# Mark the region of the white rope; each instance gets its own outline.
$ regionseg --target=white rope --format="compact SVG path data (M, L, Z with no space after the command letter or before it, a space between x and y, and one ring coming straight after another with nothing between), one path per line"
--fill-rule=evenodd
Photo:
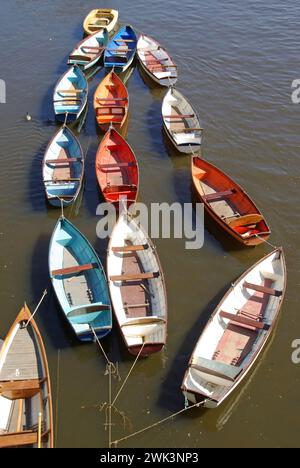
M167 421L167 420L171 419L180 414L186 411L195 407L200 407L205 404L205 400L202 402L200 402L188 407L186 407L175 413L155 423L135 432L118 440L113 441L111 444L115 446L120 442L127 440L132 437L140 434Z
M256 237L258 238L269 245L275 250L278 248L271 243L265 239L261 237L257 234L255 234L255 238Z
M26 321L25 328L29 325L29 324L35 315L38 310L44 299L47 294L47 289L45 289L41 298L33 313L31 315L27 322Z
M134 368L142 352L145 345L145 341L143 341L143 343L137 356L125 379L118 392L112 403L112 405L114 405L123 389L126 383Z

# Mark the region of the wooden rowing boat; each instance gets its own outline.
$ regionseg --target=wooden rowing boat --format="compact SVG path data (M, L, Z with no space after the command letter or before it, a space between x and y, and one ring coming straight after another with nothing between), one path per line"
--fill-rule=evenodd
M67 123L76 121L81 115L87 103L88 85L86 78L80 68L76 64L67 70L59 79L54 89L53 98L54 111L56 119Z
M51 387L49 371L46 354L42 338L36 323L31 317L30 311L25 303L9 331L0 350L0 448L9 447L26 447L37 448L40 444L40 448L53 448L53 423Z
M80 192L82 186L84 174L84 155L80 143L71 130L66 126L62 126L50 141L45 153L43 163L43 178L46 197L50 204L59 208L62 202L66 207L75 202Z
M126 199L128 207L137 200L139 181L139 174L137 161L133 151L129 145L114 128L110 128L105 135L99 146L96 157L96 173L99 186L106 201L112 203L118 208L121 199Z
M68 60L68 64L72 65L76 64L84 70L86 70L90 68L96 64L103 54L108 42L109 35L107 29L104 28L97 31L80 41L73 50L69 56Z
M274 330L286 290L286 267L283 249L278 248L263 258L241 276L231 287L215 310L200 337L192 354L182 385L182 391L191 403L204 402L204 406L211 408L219 406L244 379L261 354Z
M127 88L117 75L113 71L106 75L97 88L94 95L94 107L97 123L102 131L107 131L112 123L116 129L120 130L123 126L126 120L128 114L129 98Z
M94 9L88 14L84 20L83 24L83 28L86 34L91 34L105 27L109 33L115 28L118 21L118 11L114 9Z
M136 52L137 44L137 38L135 33L133 29L130 25L126 25L121 28L115 35L108 44L104 54L104 64L106 68L113 69L116 73L120 73L126 71L133 61Z
M167 301L165 283L163 273L157 253L149 237L128 212L124 210L120 215L119 219L113 230L109 244L107 260L107 268L110 292L115 314L125 343L129 352L134 355L140 354L144 356L160 351L166 343L167 331Z
M184 153L194 153L200 149L202 141L203 130L200 124L199 118L196 111L183 95L179 91L172 87L168 91L163 100L162 107L162 114L165 131L173 144L178 151Z
M61 216L56 225L50 242L49 257L49 268L51 281L59 303L69 324L79 340L84 341L92 341L95 333L101 339L110 332L112 327L112 314L106 277L101 263L93 247L78 229L69 221Z
M146 74L154 81L161 86L168 86L173 85L176 83L178 76L176 64L166 50L156 41L150 37L144 34L142 34L139 38L137 45L137 54L141 65Z
M206 212L229 234L235 239L245 246L254 246L260 244L265 241L270 237L270 230L262 214L251 199L241 187L222 171L206 161L197 157L191 157L191 170L193 183L197 196L202 203L204 203Z

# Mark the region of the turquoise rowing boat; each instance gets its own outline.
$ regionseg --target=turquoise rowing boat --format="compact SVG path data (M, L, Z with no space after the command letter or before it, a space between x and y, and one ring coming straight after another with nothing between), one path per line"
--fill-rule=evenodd
M67 70L58 81L54 89L53 98L54 112L57 120L67 123L76 121L81 115L87 103L88 89L88 84L85 76L77 64Z
M49 268L51 281L58 300L65 316L77 337L82 341L92 341L95 336L102 338L110 332L112 327L112 312L106 277L101 263L94 249L88 241L73 224L62 216L57 222L50 242L49 257Z

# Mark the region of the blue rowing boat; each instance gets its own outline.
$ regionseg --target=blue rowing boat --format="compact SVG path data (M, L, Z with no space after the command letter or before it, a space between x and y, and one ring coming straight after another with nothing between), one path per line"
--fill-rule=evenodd
M51 281L58 300L66 318L80 341L93 341L95 333L98 338L102 338L110 332L112 327L112 316L111 305L106 277L101 263L94 249L88 241L73 224L62 216L57 222L50 242L49 257L49 268Z
M106 68L113 68L116 73L124 72L128 68L132 62L134 58L136 52L137 46L137 38L135 32L131 26L127 25L122 27L115 35L112 39L108 44L107 48L104 55L104 64Z
M67 70L58 81L54 89L53 98L54 112L57 120L65 122L74 122L80 117L87 103L88 91L88 84L85 76L77 64Z
M82 186L84 173L84 158L82 149L78 140L71 130L66 126L62 126L54 136L50 142L46 150L43 163L43 179L45 188L45 192L48 202L52 205L59 208L63 202L63 206L68 206L75 202L80 192Z

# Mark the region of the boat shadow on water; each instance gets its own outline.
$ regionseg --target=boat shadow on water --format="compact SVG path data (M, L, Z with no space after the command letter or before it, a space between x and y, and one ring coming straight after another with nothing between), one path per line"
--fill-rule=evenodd
M169 88L165 87L159 85L152 80L146 73L143 69L139 62L137 68L139 72L141 78L144 83L150 91L152 95L156 98L163 99L168 89Z

